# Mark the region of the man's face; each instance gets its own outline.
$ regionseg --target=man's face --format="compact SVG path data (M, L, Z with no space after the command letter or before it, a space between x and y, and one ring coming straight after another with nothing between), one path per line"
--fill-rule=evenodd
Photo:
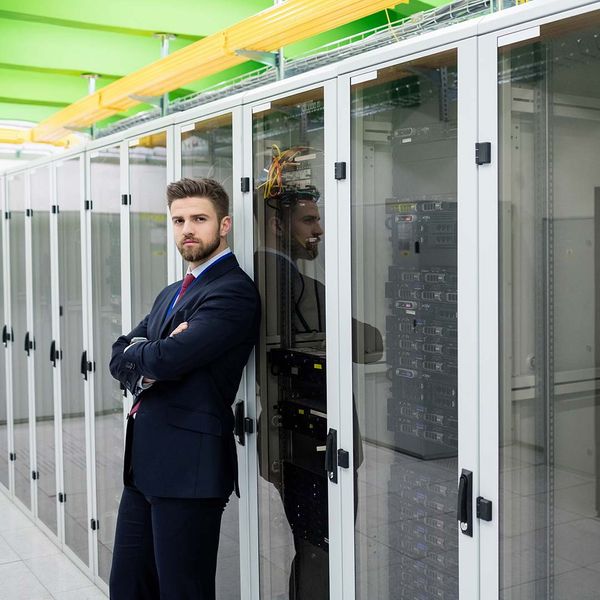
M172 222L176 244L183 258L194 268L208 259L219 251L222 241L224 249L226 236L231 227L231 219L228 215L219 222L213 203L208 198L188 197L173 201L170 208Z
M320 216L319 209L316 203L312 201L299 201L292 210L290 222L291 238L291 254L293 259L297 259L314 260L318 255L319 249L318 247L324 232L320 224Z

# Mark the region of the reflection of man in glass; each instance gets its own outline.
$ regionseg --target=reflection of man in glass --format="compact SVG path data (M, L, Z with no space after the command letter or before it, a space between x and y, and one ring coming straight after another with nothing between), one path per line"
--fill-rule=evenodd
M326 369L311 371L312 363L325 363L325 285L305 272L313 271L324 232L321 220L318 191L310 187L300 189L287 190L275 197L265 199L264 217L265 245L257 254L258 265L264 269L265 320L267 341L267 365L270 373L268 399L263 396L263 413L260 419L269 419L268 439L260 439L266 435L266 428L259 427L259 447L269 455L261 474L274 484L281 495L284 509L294 538L295 554L291 567L289 586L289 600L323 600L329 597L327 479L324 464L327 428ZM382 349L381 337L377 329L354 320L353 327L361 330L362 349L353 348L353 361L372 362L380 358ZM354 414L354 473L363 460L356 410ZM272 471L272 464L277 464L277 472ZM271 427L273 422L279 423L277 428Z
M277 205L270 201L266 206L265 260L267 284L270 291L277 290L278 297L273 299L279 307L277 331L285 336L286 324L291 328L290 334L323 334L325 330L325 300L323 283L302 273L298 266L298 260L314 261L318 256L319 246L323 233L319 208L317 204L318 196L316 191L289 198L281 198ZM290 311L290 322L285 324L286 318L281 311L286 309ZM282 306L282 302L287 296L289 291L289 306ZM314 336L324 342L324 335ZM288 338L286 345L294 341Z

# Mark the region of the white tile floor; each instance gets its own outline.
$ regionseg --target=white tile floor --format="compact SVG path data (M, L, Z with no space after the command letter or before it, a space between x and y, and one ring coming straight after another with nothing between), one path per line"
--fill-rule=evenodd
M0 491L0 600L106 600L107 596L85 576L61 551L55 544Z

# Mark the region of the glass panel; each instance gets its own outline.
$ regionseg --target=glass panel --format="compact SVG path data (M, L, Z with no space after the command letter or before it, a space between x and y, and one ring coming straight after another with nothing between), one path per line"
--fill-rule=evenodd
M322 450L326 443L327 423L325 344L324 260L322 238L324 232L322 191L323 187L324 106L322 88L270 103L271 109L253 114L253 131L255 234L255 277L263 302L262 332L257 359L257 378L260 389L260 419L258 427L259 466L262 478L259 482L259 525L261 598L319 599L329 596L328 523L327 481Z
M60 362L62 411L62 439L64 490L68 500L64 504L66 545L87 565L89 561L86 462L86 442L84 404L84 382L80 372L80 362L83 345L81 244L81 220L80 213L83 199L81 193L81 158L75 158L58 165L56 171L57 199L60 209L58 220L59 301L61 306L60 331L62 358Z
M12 349L12 379L14 438L14 450L17 458L15 462L15 494L27 507L31 508L30 484L31 480L27 366L27 356L24 351L24 343L27 330L26 305L25 255L25 175L18 175L8 182L8 205L12 216L9 222L10 234L10 275L11 325L14 342Z
M55 425L52 363L48 360L52 337L52 317L50 243L50 173L48 168L42 168L31 173L30 180L31 206L33 213L31 218L32 226L32 240L33 286L32 292L33 306L33 331L36 347L34 366L35 385L36 459L35 463L39 476L37 483L38 496L37 500L38 516L53 532L57 533L56 470L55 451Z
M129 148L130 193L132 198L130 224L132 323L136 324L149 313L155 298L168 282L167 272L166 223L166 132L160 132L140 139L136 145Z
M6 354L4 344L2 344L0 352L0 482L7 490L9 486L9 480L8 457L10 450L8 444L7 413L6 372L5 360ZM4 329L6 322L4 300L4 278L3 271L4 249L4 229L0 226L0 324ZM4 186L4 180L0 180L0 186ZM0 190L0 199L3 194L3 190Z
M352 186L353 382L355 409L355 438L360 448L355 453L355 506L356 598L361 599L458 598L457 463L457 85L456 51L378 71L377 79L351 86Z
M233 187L232 131L232 118L230 113L222 116L196 123L191 130L181 132L182 177L194 178L207 177L215 179L222 184L230 198L230 212L232 211ZM239 502L236 495L232 493L223 515L217 569L217 596L233 600L238 600L240 596L239 520ZM228 237L229 246L233 249L233 230Z
M500 170L500 341L500 598L514 600L590 600L597 597L600 586L600 474L599 319L600 244L600 180L598 176L600 149L600 94L598 36L600 13L596 12L542 27L540 38L499 50Z
M94 206L91 215L91 252L93 315L93 355L95 363L94 386L97 515L101 525L98 531L98 569L100 577L108 582L111 563L118 506L123 487L122 480L122 454L119 450L123 448L124 438L123 395L118 382L111 377L108 366L112 345L122 332L121 306L120 181L119 146L101 150L91 161L91 198Z

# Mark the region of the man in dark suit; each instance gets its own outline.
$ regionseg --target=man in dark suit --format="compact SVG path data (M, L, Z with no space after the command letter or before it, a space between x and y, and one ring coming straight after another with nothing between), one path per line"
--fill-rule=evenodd
M240 268L225 239L231 228L227 193L217 181L184 179L168 186L167 195L176 243L183 258L189 262L187 278L165 288L157 297L150 313L129 334L119 337L114 346L109 370L136 398L128 418L124 467L124 488L118 516L110 584L111 600L210 600L215 598L215 575L221 517L231 491L237 490L237 465L231 408L246 363L257 338L260 318L260 302L254 283Z

